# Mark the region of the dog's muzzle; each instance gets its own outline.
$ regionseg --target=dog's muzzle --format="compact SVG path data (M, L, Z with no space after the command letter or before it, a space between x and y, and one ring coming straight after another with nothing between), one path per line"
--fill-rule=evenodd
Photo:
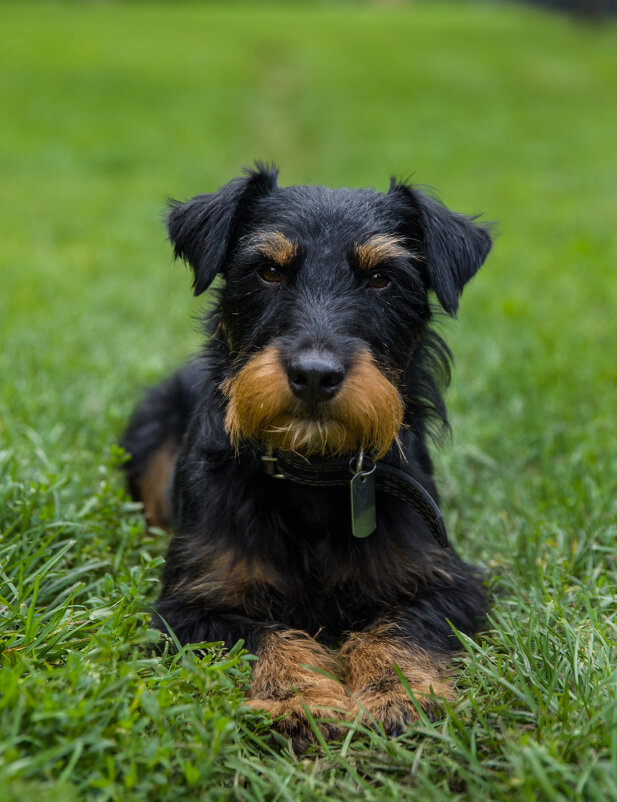
M305 455L354 455L361 449L380 459L397 439L403 420L403 401L396 387L378 367L367 350L358 351L347 371L337 357L328 351L306 350L284 358L276 344L271 344L256 353L222 384L222 390L228 401L225 416L225 427L233 445L237 448L242 440L253 440L280 450Z

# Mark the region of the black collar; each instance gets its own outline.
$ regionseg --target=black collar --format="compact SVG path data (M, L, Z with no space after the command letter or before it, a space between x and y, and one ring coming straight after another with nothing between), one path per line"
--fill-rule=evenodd
M352 532L357 537L365 537L371 534L376 527L375 506L375 489L387 493L409 504L422 518L439 544L444 548L448 546L447 532L439 507L427 490L414 478L399 468L380 462L374 462L362 454L347 460L319 457L304 458L290 453L270 450L261 456L265 473L273 478L293 481L299 484L313 487L350 486Z

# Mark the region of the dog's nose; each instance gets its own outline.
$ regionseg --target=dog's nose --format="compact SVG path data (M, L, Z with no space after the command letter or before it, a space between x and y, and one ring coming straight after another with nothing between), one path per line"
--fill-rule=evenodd
M339 390L343 381L345 373L344 367L337 358L330 354L311 351L294 357L288 363L287 372L289 384L294 394L299 398L310 404L331 399Z

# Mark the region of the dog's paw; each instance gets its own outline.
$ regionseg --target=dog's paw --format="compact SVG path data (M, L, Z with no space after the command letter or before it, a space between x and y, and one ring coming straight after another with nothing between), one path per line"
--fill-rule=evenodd
M254 670L250 704L251 708L264 710L272 716L274 729L290 740L295 751L301 751L316 739L307 710L325 739L339 738L343 731L339 723L349 717L350 701L345 688L339 680L340 667L333 653L302 631L290 630L266 632L262 637L258 652L258 659Z
M355 695L355 706L352 712L356 715L361 714L361 721L373 727L381 723L386 734L390 736L398 736L415 724L420 720L419 707L424 711L430 720L434 720L436 699L424 696L418 696L414 703L403 687L380 691L375 689L367 689Z
M341 656L345 666L347 685L351 692L355 705L356 716L374 728L381 724L388 735L398 735L420 720L422 711L432 720L435 707L440 699L454 701L454 690L443 655L429 652L414 642L401 636L401 628L397 622L383 621L364 631L350 634L341 651ZM406 687L410 687L413 697L407 693ZM406 683L400 680L401 674Z
M314 721L315 725L326 740L340 739L344 731L339 722L349 717L349 702L345 696L341 696L340 703L336 708L324 705L304 703L297 695L283 699L250 699L246 704L253 709L268 713L273 721L272 727L291 742L294 751L301 752L317 740L313 727L306 712L307 708Z

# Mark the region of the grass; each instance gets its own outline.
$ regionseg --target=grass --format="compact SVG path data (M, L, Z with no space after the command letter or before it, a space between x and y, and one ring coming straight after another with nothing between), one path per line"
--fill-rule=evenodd
M472 3L388 5L41 4L3 4L0 37L0 160L2 207L0 218L0 595L2 654L0 669L0 799L93 800L504 800L617 800L617 454L616 269L617 29L584 27L525 7ZM500 589L489 628L459 661L459 701L440 718L392 741L362 729L299 757L270 740L267 720L239 708L251 672L248 656L212 647L204 657L169 644L162 655L147 624L167 540L159 531L144 534L139 513L123 493L114 443L142 387L160 378L199 345L188 273L172 263L160 221L166 196L184 197L221 185L255 157L280 162L282 182L385 187L391 172L437 186L448 205L497 220L501 234L488 264L465 292L459 322L446 328L458 365L448 399L456 438L439 452L438 467L449 531L464 556L488 565Z

